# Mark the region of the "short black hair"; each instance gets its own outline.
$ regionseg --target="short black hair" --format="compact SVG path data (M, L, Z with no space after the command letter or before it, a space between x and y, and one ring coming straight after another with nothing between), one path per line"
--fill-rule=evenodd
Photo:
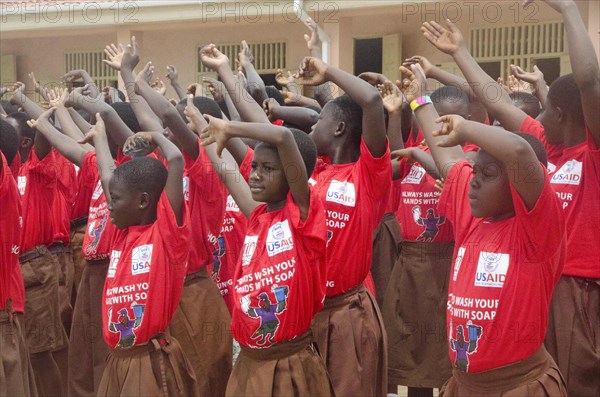
M524 139L531 147L535 153L538 160L540 162L546 167L548 166L547 155L544 145L539 139L532 135L527 133L519 132L514 133Z
M193 99L193 103L197 109L198 109L202 115L207 114L216 118L222 119L222 111L217 102L210 98L202 96L195 96ZM187 105L187 98L180 100L176 107L184 121L186 120L184 110Z
M121 119L133 133L141 132L141 129L138 120L132 108L130 103L126 102L114 102L109 105L115 110L117 114Z
M18 112L18 109L8 101L6 100L0 100L0 104L4 110L6 114L8 114Z
M157 202L166 184L168 173L166 168L160 161L155 158L149 157L136 157L131 160L121 164L115 170L112 178L115 182L124 184L132 191L141 193L142 192L149 193Z
M280 106L285 106L285 101L282 94L281 93L275 86L265 86L265 90L266 92L268 97L276 100Z
M315 144L308 134L296 128L288 128L293 135L297 147L301 155L309 178L310 178L315 168L317 157L317 149ZM277 152L277 148L271 144L260 141L256 146L256 147L260 146L267 147Z
M23 138L29 138L33 141L35 138L35 129L31 127L26 122L31 119L27 113L23 112L15 112L6 116L15 120L18 124L17 133Z
M570 119L581 124L583 126L585 123L580 91L577 85L573 74L567 74L556 79L550 86L547 97L550 101L552 106L562 109Z
M452 106L452 113L465 117L469 115L470 111L470 102L468 96L459 88L452 86L443 86L434 91L430 96L430 97L437 111L440 105Z
M362 134L362 125L363 113L362 108L347 94L345 94L332 100L329 103L335 106L334 113L339 121L344 122L348 130L357 141L360 142L360 138Z
M529 116L535 119L539 114L541 110L541 106L539 100L535 96L530 93L517 91L509 94L510 97L514 105L519 108Z
M19 138L17 130L9 123L1 118L0 120L0 152L2 152L8 163L10 165L14 159L18 151L19 147Z

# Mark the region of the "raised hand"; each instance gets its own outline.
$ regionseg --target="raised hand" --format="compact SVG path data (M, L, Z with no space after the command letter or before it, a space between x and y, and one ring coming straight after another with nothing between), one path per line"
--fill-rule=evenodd
M438 142L436 146L443 147L451 147L463 144L465 140L457 130L461 123L466 120L460 116L456 115L445 115L435 120L435 123L443 123L442 128L432 133L433 136L446 136L446 138Z
M424 71L419 64L414 64L409 67L401 66L400 69L402 80L396 82L398 87L408 102L410 103L417 98L423 96L427 90L427 83Z
M271 122L275 121L277 119L273 114L273 110L278 107L280 106L277 101L273 98L267 98L263 103L263 109L265 113Z
M532 89L530 84L524 81L519 79L512 75L508 75L508 84L509 92L513 93L516 92L526 92L531 93Z
M203 119L202 115L197 107L193 104L193 100L194 96L190 94L187 97L187 104L184 110L184 114L188 120L190 129L199 135L202 131L203 128L201 126L205 124L205 120Z
M69 92L67 88L60 88L56 87L48 92L48 104L49 108L56 108L62 106L66 106L67 100L68 100Z
M166 94L166 87L163 81L158 78L157 78L152 82L151 86L154 90L163 96Z
M80 69L75 69L77 70L72 70L63 75L61 78L64 82L72 82L78 79L83 77L83 75L84 71Z
M39 83L36 78L33 72L30 72L28 75L29 77L32 81L34 85L34 90L38 93L39 93L42 98L44 101L48 101L48 90Z
M533 68L533 72L526 72L519 66L511 64L510 67L511 74L518 79L529 83L534 86L539 83L544 82L544 76L541 70L540 70L535 64Z
M378 73L370 72L364 72L358 75L358 77L367 82L373 86L378 86L385 83L386 79L384 75Z
M50 108L44 112L36 119L31 119L27 121L27 124L32 128L36 128L41 125L45 123L50 123L49 118L54 114L55 110L55 108Z
M217 71L221 68L225 67L229 68L229 60L227 56L220 52L214 44L210 44L200 49L200 55L201 61L204 65L212 70Z
M205 96L204 88L202 84L198 83L194 83L190 85L189 85L186 90L188 95L190 94L194 96Z
M156 149L157 145L154 140L152 133L146 132L139 132L127 138L123 146L123 154L132 157L143 157L152 152Z
M224 100L224 95L226 91L225 85L221 82L215 79L208 77L203 77L203 82L208 85L208 89L212 96L215 101L220 101Z
M137 74L136 78L136 82L140 82L143 81L150 85L153 77L154 71L154 67L151 61L144 66L144 68Z
M396 112L400 110L402 106L403 102L403 96L399 89L390 81L386 81L386 82L378 87L383 100L383 104L385 109L390 113Z
M326 74L328 66L321 60L317 58L311 57L307 57L302 60L298 71L294 77L299 80L299 83L304 85L311 86L315 86L323 84L327 81Z
M208 122L208 126L203 130L200 136L203 146L207 146L213 143L216 143L216 153L220 158L229 138L227 131L227 121L215 118L209 115L204 115L205 120Z
M106 131L105 124L102 118L98 112L96 115L96 123L84 137L82 140L78 141L79 144L93 144L96 137L102 135L106 135Z
M121 68L125 68L129 71L133 71L138 64L140 60L140 49L137 43L135 36L132 36L130 42L126 47L123 53L121 61Z
M170 80L171 84L177 83L178 81L178 72L175 66L171 65L169 65L165 68L167 69L167 73L165 76L166 78Z
M102 61L112 68L116 70L120 70L122 61L123 55L125 51L122 45L120 44L117 46L111 43L105 47L104 52L108 58Z
M121 99L119 98L118 91L115 87L107 86L103 88L102 93L103 93L105 102L109 104L119 102L121 102Z
M402 65L408 68L413 64L417 64L416 63L420 64L424 71L426 76L428 76L432 69L435 67L428 59L424 57L419 55L416 55L409 58L405 59Z
M463 36L459 29L449 20L447 20L447 29L441 25L434 21L428 22L424 22L421 28L421 30L426 39L439 50L447 54L453 54L465 46L465 44Z
M240 65L244 70L246 66L247 66L253 63L254 59L254 58L248 45L246 41L244 39L242 42L242 46L240 51L238 54L238 60Z
M318 27L315 21L310 18L306 19L306 23L311 31L311 35L304 34L304 38L307 44L308 50L312 52L312 51L316 49L320 49L322 44L318 33Z
M290 84L295 82L294 76L291 71L287 71L287 76L285 76L283 71L282 69L278 69L276 73L275 78L276 82L283 87L287 87Z
M414 155L413 157L414 150L419 150L415 148L404 148L406 149L401 149L393 151L390 154L392 160L400 160L406 158L408 162L415 162Z

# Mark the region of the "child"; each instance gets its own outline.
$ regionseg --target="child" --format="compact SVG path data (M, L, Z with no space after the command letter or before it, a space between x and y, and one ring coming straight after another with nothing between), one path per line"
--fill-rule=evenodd
M543 110L536 121L513 106L502 89L502 99L483 102L507 130L531 133L545 143L548 156L551 184L560 200L566 216L567 244L567 256L562 276L555 289L550 310L550 321L545 345L557 362L566 379L570 395L578 396L598 394L600 390L600 354L597 329L600 322L600 239L581 236L596 236L600 226L600 212L598 208L600 193L600 121L598 114L600 103L600 68L589 36L584 25L575 2L547 0L547 4L561 14L564 22L573 74L560 77L550 87ZM485 98L483 88L491 80L467 52L461 32L450 24L448 30L433 22L422 27L429 35L428 39L439 49L451 54L480 97Z
M327 262L327 297L322 311L316 316L312 326L321 353L325 360L337 397L361 395L378 396L387 394L387 352L385 331L375 299L363 284L369 272L372 255L372 239L374 231L381 220L389 195L392 177L391 162L387 140L382 99L378 91L368 83L339 69L330 66L315 58L306 58L302 61L299 76L304 85L319 85L329 81L336 84L348 94L326 103L310 135L317 147L318 154L332 160L330 165L321 164L313 175L317 192L325 204L328 229Z
M234 303L231 331L242 349L233 369L227 388L226 396L259 395L330 396L331 392L325 366L314 345L310 322L321 307L325 292L325 255L326 235L323 205L308 185L308 175L314 167L316 156L314 145L305 133L267 124L227 122L207 116L210 124L202 136L203 146L217 141L217 154L221 152L231 137L245 137L263 141L256 146L248 185L238 172L230 173L215 163L215 167L241 210L249 219L247 232L234 277ZM226 153L229 163L234 159Z
M402 66L401 70L411 81L403 86L405 94L422 128L441 176L446 179L439 204L440 212L452 223L456 246L448 291L447 328L450 359L454 366L453 376L441 390L440 396L497 395L503 393L514 395L545 396L566 395L564 382L556 365L542 344L548 323L548 309L553 287L558 279L564 263L565 247L563 215L544 168L540 163L543 153L542 145L535 139L525 139L497 128L466 120L456 115L448 115L438 118L429 98L421 96L426 92L425 76L418 65L412 65L412 72ZM480 147L473 165L466 161L459 145L468 141Z
M188 217L183 198L182 180L183 174L183 157L177 148L160 133L138 133L129 139L125 146L136 146L139 140L159 147L168 163L168 172L159 160L148 157L140 157L124 163L115 169L107 144L103 121L97 113L97 124L86 137L86 141L93 140L103 189L109 204L110 218L116 228L111 245L111 257L102 298L103 331L104 339L111 349L98 392L98 396L129 395L198 395L195 376L177 341L165 333L179 302L189 254L189 234Z
M28 351L23 335L22 325L25 302L25 293L21 269L18 258L21 228L21 205L17 185L8 166L17 154L19 140L17 131L5 120L0 119L0 206L1 210L0 215L0 336L0 395L38 396Z

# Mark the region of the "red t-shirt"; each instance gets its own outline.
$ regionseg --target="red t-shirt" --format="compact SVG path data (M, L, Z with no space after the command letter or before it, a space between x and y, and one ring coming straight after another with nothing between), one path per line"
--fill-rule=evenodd
M188 274L196 271L213 261L213 254L218 246L218 238L225 212L225 189L204 148L198 139L199 155L195 161L184 154L185 161L184 196L190 210L190 222L192 241L190 248L190 255L188 269Z
M88 204L88 221L82 247L82 253L85 259L89 261L107 259L110 255L112 237L116 229L112 223L109 215L108 204L102 186L96 159L96 151L90 151L84 155L81 168L79 172L79 176L87 181L94 183L94 188Z
M75 199L71 213L71 219L74 220L85 216L89 216L90 204L93 195L96 190L97 182L96 176L91 176L82 171L82 169L77 170L76 166L77 174L77 190ZM83 164L85 160L82 160L82 164L81 168L84 168ZM97 164L95 168L97 171Z
M4 155L0 151L0 310L4 309L8 299L12 299L12 306L14 311L23 313L24 309L25 295L24 286L19 259L21 232L21 204L17 184L14 178Z
M325 294L325 258L326 238L325 215L323 205L311 187L309 215L303 223L300 219L299 209L289 193L283 209L267 213L267 204L259 205L253 212L249 220L241 256L236 267L234 282L234 304L231 327L234 338L242 345L255 348L266 348L275 343L291 340L307 331L314 316L322 307Z
M179 227L165 192L163 192L158 203L156 222L148 225L133 226L122 230L116 230L113 237L110 263L105 282L102 301L103 329L104 340L112 348L123 348L144 344L157 333L164 332L179 304L188 262L190 235L188 214L184 204L184 225Z
M526 358L535 352L544 341L548 320L548 310L554 286L560 276L566 253L564 214L547 178L543 189L534 208L529 212L516 190L510 186L516 216L494 223L490 219L474 218L471 214L468 196L472 174L472 166L464 160L455 165L449 172L439 204L440 211L452 222L456 243L450 280L447 311L447 326L450 358L455 367L467 372L480 372L504 366Z
M355 163L332 165L319 165L319 172L313 173L313 178L316 182L315 188L319 196L323 201L326 211L328 239L327 250L327 296L339 295L361 284L365 279L370 270L372 255L372 236L384 213L391 186L392 172L389 147L381 158L374 158L365 143L361 141L359 160Z
M21 165L21 159L20 152L17 152L11 164L10 165L10 169L15 180L16 182L19 174L19 170Z
M548 166L547 168L550 174L556 170L556 165L560 160L565 146L548 144L546 140L544 128L542 124L538 121L529 116L527 116L522 125L520 131L526 133L533 135L543 143L545 147L547 155Z
M225 200L225 214L218 239L218 246L213 253L213 261L207 268L220 291L230 312L232 312L234 303L233 296L233 279L235 274L235 270L246 233L248 220L238 207L231 195L228 194ZM240 168L240 173L247 182L251 171L251 164L253 160L254 151L249 147ZM227 192L226 186L224 191Z
M54 227L55 225L54 241L59 241L68 246L70 242L70 225L71 215L77 192L77 178L74 165L57 151L53 148L57 161L58 167L57 193L53 205Z
M563 271L564 275L600 279L600 240L597 236L600 229L600 151L589 133L587 141L572 147L565 147L545 144L548 153L550 170L550 161L554 162L550 175L550 183L557 195L565 212L567 236L567 259ZM541 124L535 120L528 118L522 126L522 130L539 138L544 136L544 130ZM550 152L554 158L550 160Z
M400 183L397 188L401 193L400 203L396 211L396 216L402 226L401 230L402 240L425 242L450 242L454 241L450 223L440 212L438 208L439 192L435 187L435 181L418 162L408 163L404 158L400 163Z
M17 182L22 204L23 224L21 243L21 254L39 245L49 246L54 242L55 228L54 224L53 207L57 190L57 182L59 170L54 151L49 152L41 161L37 156L33 147L26 162L21 165Z

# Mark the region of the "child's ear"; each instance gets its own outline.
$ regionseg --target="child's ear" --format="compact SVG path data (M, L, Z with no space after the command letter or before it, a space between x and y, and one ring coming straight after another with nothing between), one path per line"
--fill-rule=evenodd
M22 139L20 143L21 148L27 148L31 146L32 146L33 142L34 141L30 138L26 137Z
M151 198L150 194L146 192L142 192L139 197L139 209L141 209L142 210L147 208L150 204Z
M340 122L339 122L335 132L334 135L334 136L338 136L341 135L345 132L346 127L346 123L342 121Z
M560 123L564 121L565 121L565 114L560 107L553 107L553 109L556 113L559 124Z

